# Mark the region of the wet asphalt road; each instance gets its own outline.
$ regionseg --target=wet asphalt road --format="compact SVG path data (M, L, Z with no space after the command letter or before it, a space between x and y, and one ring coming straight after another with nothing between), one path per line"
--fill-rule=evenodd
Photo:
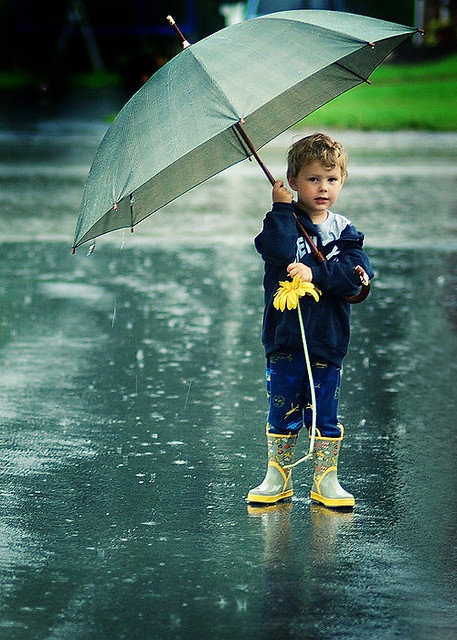
M294 471L296 494L292 503L269 509L249 509L244 500L247 490L261 479L265 468L263 356L259 336L262 307L262 266L251 244L269 202L269 187L248 162L205 184L141 225L133 236L122 232L99 242L89 258L83 248L71 257L72 235L83 182L104 127L102 116L117 104L110 96L86 103L87 111L64 105L24 114L5 109L0 138L0 257L0 486L1 640L287 639L450 640L456 637L456 488L455 446L457 318L456 201L456 135L340 133L352 160L341 206L364 232L377 276L369 301L354 309L351 351L345 365L341 411L347 435L341 457L340 480L357 498L356 510L340 514L311 503L308 497L312 471L303 465ZM276 173L280 172L289 135L265 150L265 158Z

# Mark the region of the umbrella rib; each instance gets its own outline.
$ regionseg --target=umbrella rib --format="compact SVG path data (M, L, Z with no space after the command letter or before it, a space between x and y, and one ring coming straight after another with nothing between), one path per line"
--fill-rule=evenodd
M347 71L362 81L368 84L371 84L371 81L367 78L365 78L356 72L342 64L336 61L333 64L338 67L346 71Z
M134 202L134 195L132 192L129 197L130 216L131 220L131 222L130 229L133 234L134 228L134 206L133 208Z
M322 31L323 35L328 34L337 34L344 37L348 36L347 32L343 29L325 26L323 24L313 23L309 23L317 30ZM288 11L281 12L277 12L260 16L256 19L261 20L273 20L280 19L285 21L288 20L295 22L294 18L285 18L281 16ZM350 34L350 37L353 42L357 42L368 46L374 50L376 43L355 35ZM334 13L333 10L317 10L321 14L328 13L330 14Z

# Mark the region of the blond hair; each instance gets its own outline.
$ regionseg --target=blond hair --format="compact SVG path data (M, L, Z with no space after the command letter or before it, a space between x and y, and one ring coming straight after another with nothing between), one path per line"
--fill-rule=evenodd
M341 144L325 134L321 133L314 133L295 142L290 148L288 152L287 163L288 161L287 172L288 178L295 179L303 166L310 164L316 161L328 168L340 167L341 171L341 175L343 180L347 177L347 156Z

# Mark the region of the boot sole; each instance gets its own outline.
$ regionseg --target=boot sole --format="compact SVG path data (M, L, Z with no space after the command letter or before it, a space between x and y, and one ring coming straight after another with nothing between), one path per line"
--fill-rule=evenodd
M248 503L267 504L273 504L287 499L293 497L293 490L289 490L272 496L266 496L254 494L249 493L246 499Z
M311 490L310 495L311 499L322 504L327 507L337 508L342 507L355 507L355 500L353 497L336 499L331 498L327 498L312 491Z

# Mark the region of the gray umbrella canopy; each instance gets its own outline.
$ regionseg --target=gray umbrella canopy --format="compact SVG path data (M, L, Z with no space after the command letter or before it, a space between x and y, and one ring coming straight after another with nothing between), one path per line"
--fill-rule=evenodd
M85 184L74 240L74 248L107 232L133 226L177 197L226 168L249 157L251 153L237 132L236 124L243 120L243 128L256 150L335 97L366 80L374 69L404 40L415 33L416 29L368 17L331 11L303 10L274 13L228 27L183 50L152 76L121 110L102 140Z

